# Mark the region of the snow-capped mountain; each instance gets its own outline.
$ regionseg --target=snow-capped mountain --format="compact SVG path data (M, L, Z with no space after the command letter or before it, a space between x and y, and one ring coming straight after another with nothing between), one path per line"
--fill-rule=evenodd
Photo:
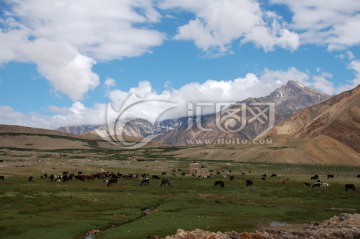
M134 119L124 124L120 122L116 125L116 131L121 132L126 135L141 138L151 135L159 135L154 140L169 144L185 144L187 139L204 138L208 139L215 138L229 138L252 139L267 129L266 125L259 124L259 122L255 122L246 126L240 133L226 133L218 129L216 122L216 114L210 114L199 117L184 117L164 120L156 123L153 125L149 122L143 119ZM305 86L295 81L290 81L267 96L259 98L249 98L243 101L237 103L243 103L249 105L253 103L275 103L275 124L291 116L300 109L317 104L329 98L329 96ZM76 134L96 133L105 134L108 129L107 125L81 125L77 126L60 127L56 130L69 133ZM213 130L205 132L196 127L195 120L200 121L202 126ZM228 109L235 109L240 106L233 104Z
M219 115L213 114L201 122L202 128L207 130L199 129L194 123L192 127L188 125L183 125L156 138L156 140L166 144L179 145L184 145L188 144L189 140L204 139L215 141L220 139L222 140L233 139L231 140L245 139L249 140L254 138L272 126L269 122L269 118L266 118L266 114L268 114L270 109L264 113L264 116L258 114L260 109L264 110L267 104L274 104L274 125L288 118L300 109L317 104L329 98L329 96L301 84L295 81L290 81L267 96L259 98L249 98L236 104L230 106L222 112L220 114L225 113L225 117L230 112L237 112L240 120L236 121L234 116L232 121L226 121L220 128L217 122ZM235 130L232 132L224 130L226 123L231 123L230 128ZM244 103L248 108L242 109ZM241 128L245 121L246 121L245 127ZM259 117L254 118L257 113ZM243 128L237 132L236 129Z

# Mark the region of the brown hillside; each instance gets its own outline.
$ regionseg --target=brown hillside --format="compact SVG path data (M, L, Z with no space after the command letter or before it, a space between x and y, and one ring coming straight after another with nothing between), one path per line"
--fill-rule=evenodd
M257 138L268 138L277 135L286 134L298 138L312 138L321 135L325 135L338 141L348 146L358 152L360 152L360 86L359 86L352 90L344 92L329 99L317 105L303 109L288 119L266 132L258 136Z

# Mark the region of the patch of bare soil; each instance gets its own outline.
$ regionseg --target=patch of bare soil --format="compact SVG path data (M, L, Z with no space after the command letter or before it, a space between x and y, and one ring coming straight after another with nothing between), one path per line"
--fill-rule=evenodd
M324 221L316 221L309 224L298 230L265 230L253 232L234 232L236 231L221 233L223 232L211 232L198 229L191 231L186 231L178 228L176 235L166 237L165 239L305 239L303 238L312 239L360 239L360 214L349 214L343 213L338 216L336 216Z

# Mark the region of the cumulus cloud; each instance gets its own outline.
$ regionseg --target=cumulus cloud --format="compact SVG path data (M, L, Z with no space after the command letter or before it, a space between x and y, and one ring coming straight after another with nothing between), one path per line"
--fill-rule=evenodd
M99 85L99 78L92 70L93 65L98 61L117 59L128 57L138 56L150 51L151 47L160 45L164 39L164 33L143 27L142 25L155 23L160 20L160 16L153 6L153 0L109 0L104 3L96 0L82 1L65 0L60 2L56 1L30 0L32 1L7 0L9 8L0 18L0 44L3 48L0 52L0 65L12 61L24 62L36 64L38 70L52 85L55 90L67 95L74 101L81 100L86 92L95 88Z
M107 78L104 83L105 87L109 89L110 88L114 87L116 85L116 81L115 80L111 78Z
M293 14L291 26L291 29L302 32L300 35L302 42L309 44L319 44L327 46L329 50L336 50L358 45L360 42L360 33L357 28L360 24L360 1L356 0L344 0L340 2L336 0L319 0L315 1L311 0L304 0L300 1L296 0L269 0L274 4L282 4L288 6L290 10Z
M332 75L328 73L322 73L321 75L317 75L312 77L313 81L312 84L314 88L319 90L329 95L332 95L337 92L332 82L328 80L332 78Z
M297 33L289 31L284 21L274 12L262 10L258 1L246 0L236 0L232 1L222 0L218 1L208 0L192 1L194 0L168 0L161 3L160 7L165 10L180 9L191 12L195 14L195 18L179 28L175 38L177 40L190 40L194 42L197 47L206 52L215 52L215 54L226 54L231 52L231 44L236 41L243 44L250 42L267 51L273 50L275 46L293 50L297 49L300 43Z

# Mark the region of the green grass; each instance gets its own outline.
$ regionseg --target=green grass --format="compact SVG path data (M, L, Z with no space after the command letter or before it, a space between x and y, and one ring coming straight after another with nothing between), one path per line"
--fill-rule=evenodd
M85 182L73 181L63 183L41 180L37 175L33 183L27 182L27 176L18 174L6 175L5 181L0 181L0 238L12 239L45 238L83 238L86 232L93 229L99 229L103 232L96 238L105 239L115 238L142 239L151 236L163 236L175 233L177 228L190 229L200 228L213 231L252 230L269 225L273 220L293 224L310 222L314 220L325 219L343 212L360 212L360 191L344 191L344 183L355 182L359 189L360 181L353 178L353 173L360 171L358 168L296 165L278 165L233 163L229 164L211 161L208 165L214 169L231 169L236 177L234 181L218 176L208 179L202 179L173 177L173 186L159 187L159 181L152 180L149 187L140 187L138 180L121 180L119 184L108 188L102 180ZM330 183L330 189L315 189L303 187L303 181L309 181L314 172L319 173L322 180ZM264 173L277 173L280 177L262 181L259 176ZM225 180L225 188L213 187L214 180ZM325 173L336 173L335 180L326 180ZM255 185L249 188L245 187L245 179L252 179ZM145 207L151 210L150 215L143 217L141 212ZM286 178L290 178L287 186L283 186L281 182ZM239 176L242 171L248 172L247 176ZM183 161L179 165L186 165Z

